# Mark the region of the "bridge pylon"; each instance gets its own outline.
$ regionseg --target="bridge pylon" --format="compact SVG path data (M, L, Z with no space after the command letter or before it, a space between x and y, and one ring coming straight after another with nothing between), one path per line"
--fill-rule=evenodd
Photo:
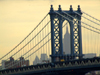
M78 4L78 9L75 11L74 12L71 4L70 6L70 10L66 11L64 11L62 10L60 4L58 10L54 10L53 7L53 5L51 5L50 12L49 12L51 23L51 44L52 54L50 55L52 60L52 62L56 62L55 61L58 56L60 59L63 59L66 55L63 54L63 49L62 34L62 25L65 20L67 20L69 22L70 28L70 43L71 41L70 45L71 49L71 54L69 56L73 58L74 60L76 56L77 57L80 59L81 59L83 55L82 52L82 40L81 29L81 25L80 27L81 23L81 17L82 13L79 5ZM79 15L75 13L75 12L79 13ZM59 15L60 13L62 15ZM73 16L75 18L72 18ZM57 14L58 12L59 14ZM70 17L71 15L72 17ZM68 14L65 14L66 13ZM67 18L64 18L65 17Z

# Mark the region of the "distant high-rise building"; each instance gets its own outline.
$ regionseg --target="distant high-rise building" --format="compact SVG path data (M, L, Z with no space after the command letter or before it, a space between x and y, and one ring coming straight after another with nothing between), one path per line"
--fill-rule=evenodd
M5 64L6 60L2 60L2 69L5 69Z
M33 60L33 65L37 65L35 64L40 63L40 61L38 57L39 56L36 56L34 62Z
M48 60L48 58L47 54L41 54L41 59L40 57L41 62L44 60Z
M48 58L47 54L41 54L41 56L39 60L38 56L36 56L34 62L33 60L33 65L45 63L47 63L51 62L51 58Z
M83 58L91 58L96 57L96 53L87 53L89 54L84 54Z
M66 54L70 54L70 35L68 31L68 26L66 26L66 32L64 36L63 43L63 50L65 53Z
M12 57L10 57L10 61L14 61L14 58Z
M25 66L29 66L29 60L24 60L24 57L20 57L23 58L23 59L18 60L14 60L14 57L13 59L11 56L9 61L3 60L2 61L2 69L3 69L16 68Z

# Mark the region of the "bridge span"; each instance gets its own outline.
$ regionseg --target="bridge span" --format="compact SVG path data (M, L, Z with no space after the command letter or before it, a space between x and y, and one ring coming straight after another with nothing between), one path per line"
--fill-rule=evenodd
M72 74L77 75L81 75L79 74L84 75L89 72L92 71L100 70L100 58L90 58L92 59L88 59L74 60L59 62L51 63L45 64L47 63L43 64L40 64L34 65L23 67L11 69L6 69L2 71L0 71L0 75L56 75L54 74L59 75L74 75Z

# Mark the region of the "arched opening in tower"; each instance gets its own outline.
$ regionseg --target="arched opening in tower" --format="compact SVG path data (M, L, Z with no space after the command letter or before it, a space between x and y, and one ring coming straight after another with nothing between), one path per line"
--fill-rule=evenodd
M70 25L68 21L66 19L63 23L62 28L63 41L63 50L64 54L70 54L71 52L70 48L71 50L70 45Z

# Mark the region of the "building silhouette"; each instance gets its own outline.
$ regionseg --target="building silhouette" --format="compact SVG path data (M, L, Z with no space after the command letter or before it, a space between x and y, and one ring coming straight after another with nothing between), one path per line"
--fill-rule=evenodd
M40 62L41 61L42 62L44 60L48 60L48 58L47 54L41 54Z
M39 60L38 56L36 56L34 62L33 60L33 65L37 65L35 64L40 63L40 58Z
M21 67L25 66L29 66L29 60L25 60L24 57L20 57L20 60L14 60L14 58L12 57L10 57L10 60L6 61L8 60L2 60L2 69L8 69Z
M84 54L83 58L91 58L96 57L96 53L87 53L89 54Z
M40 60L38 56L36 56L34 62L33 60L33 65L40 64L47 63L51 62L51 58L48 57L47 54L43 53L44 54L41 54Z
M65 52L65 54L70 54L71 53L70 50L70 33L68 31L68 24L66 27L66 32L64 36L63 43L63 52Z

